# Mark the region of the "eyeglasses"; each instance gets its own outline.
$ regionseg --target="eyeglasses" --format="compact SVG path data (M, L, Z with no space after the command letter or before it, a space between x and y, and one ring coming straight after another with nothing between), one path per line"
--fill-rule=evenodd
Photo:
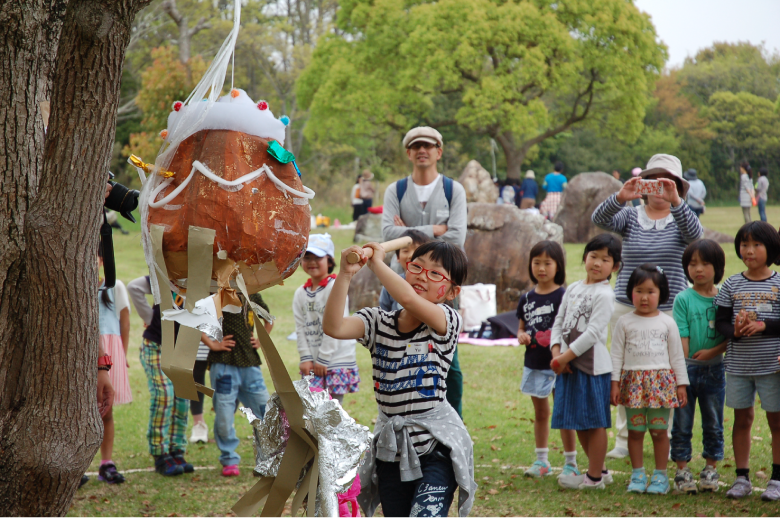
M415 150L419 150L420 148L424 148L427 150L433 148L438 148L438 144L434 144L427 142L420 142L418 141L409 146L410 149Z
M409 261L411 262L407 262L407 271L412 274L420 274L425 272L427 278L431 281L436 282L440 282L445 280L452 281L446 277L442 274L437 271L423 268L422 266L416 263Z

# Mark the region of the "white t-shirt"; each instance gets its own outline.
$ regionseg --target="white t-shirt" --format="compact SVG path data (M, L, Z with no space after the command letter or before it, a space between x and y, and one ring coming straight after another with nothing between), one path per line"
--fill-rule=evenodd
M426 185L419 185L412 181L418 200L424 208L433 192L442 174L439 174L434 181Z
M114 289L114 299L115 303L114 306L117 317L119 317L122 310L126 308L131 312L127 289L122 281L116 278Z

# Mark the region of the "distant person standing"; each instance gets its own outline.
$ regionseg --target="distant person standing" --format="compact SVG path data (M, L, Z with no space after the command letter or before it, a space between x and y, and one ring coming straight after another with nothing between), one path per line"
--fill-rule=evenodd
M409 229L419 231L431 238L437 238L462 248L465 243L467 227L467 206L465 189L460 183L440 174L436 166L443 153L442 135L432 127L418 127L409 131L403 139L403 144L413 168L411 175L389 185L385 191L382 221L383 237L385 241L402 237ZM462 416L462 403L463 381L456 349L446 380L447 399L455 410ZM457 298L453 302L457 310Z
M752 183L752 169L747 161L743 161L740 165L739 199L743 214L745 223L750 223L752 220L751 213L752 201L755 195L755 192Z
M361 175L358 175L354 185L352 187L350 196L353 209L353 221L357 221L362 214L366 214L363 205L363 200L360 196L360 187Z
M769 184L767 177L768 171L766 167L761 167L759 171L759 177L756 186L756 196L758 204L758 208L761 221L767 222L766 211L767 195Z
M519 205L520 209L529 209L535 206L539 188L535 178L535 174L533 170L528 170L525 175L525 177L520 187L520 203Z
M542 203L540 208L541 214L552 221L559 207L563 192L567 185L567 180L563 173L564 167L563 162L559 161L555 163L553 172L546 175L542 187L547 193L545 199Z
M363 210L362 214L366 214L368 210L372 206L375 193L375 189L373 181L374 177L373 173L367 169L363 171L359 180L360 189L360 193L359 195L362 200Z
M697 171L692 168L685 172L684 177L689 182L689 189L687 193L686 202L693 212L700 218L705 210L705 199L707 192L704 183L697 176Z
M622 183L624 183L621 177L619 170L615 169L612 173L613 178L614 178Z

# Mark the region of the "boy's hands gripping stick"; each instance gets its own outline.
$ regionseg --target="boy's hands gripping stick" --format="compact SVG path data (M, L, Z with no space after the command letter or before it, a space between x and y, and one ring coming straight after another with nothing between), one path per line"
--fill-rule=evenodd
M393 252L408 246L412 244L412 237L405 236L379 244L382 249L386 252ZM351 264L359 263L361 260L361 255L354 251L350 251L347 257L347 262ZM374 248L366 246L362 250L364 259L372 259L374 252Z

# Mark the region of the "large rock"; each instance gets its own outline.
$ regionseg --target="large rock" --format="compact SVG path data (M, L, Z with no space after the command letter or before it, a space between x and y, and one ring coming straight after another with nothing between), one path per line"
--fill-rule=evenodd
M355 229L354 243L381 242L383 241L382 228L382 214L376 214L368 213L359 217Z
M720 244L734 244L734 237L727 234L716 231L710 229L705 227L704 232L702 238L712 240Z
M544 240L553 240L563 245L564 233L560 226L550 222L540 215L521 210L513 205L486 203L469 203L468 208L468 235L464 246L469 261L467 284L483 283L496 284L497 309L499 313L514 310L521 294L531 288L533 284L529 278L528 263L530 249L538 242Z
M586 243L595 236L604 232L592 223L591 216L596 207L610 195L619 191L622 187L622 183L610 175L603 172L578 174L569 181L554 221L563 228L564 239L565 243Z
M467 202L492 203L496 202L499 196L498 189L495 185L489 172L482 167L479 162L475 160L471 160L467 165L460 177L459 181L464 187L467 198Z

